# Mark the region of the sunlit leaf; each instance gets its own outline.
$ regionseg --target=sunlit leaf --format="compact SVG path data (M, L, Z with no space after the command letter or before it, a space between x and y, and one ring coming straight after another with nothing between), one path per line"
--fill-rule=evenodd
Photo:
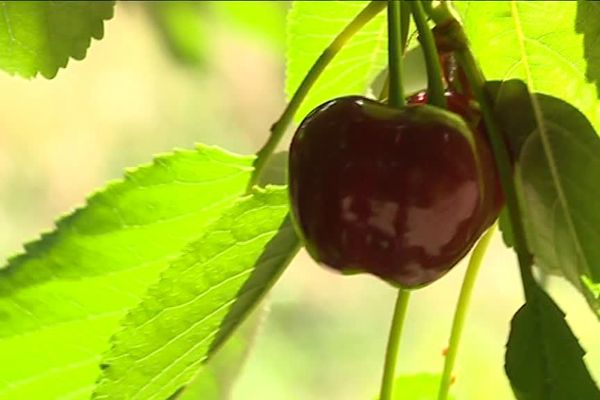
M212 147L199 146L195 151L179 151L159 157L151 164L128 172L125 179L110 185L90 198L86 206L59 221L55 230L27 246L24 254L10 260L5 269L0 270L0 353L3 361L0 365L0 398L13 399L63 398L89 398L99 371L98 365L102 352L108 348L110 337L127 310L138 303L150 284L157 280L160 272L179 255L186 244L200 236L207 225L216 219L244 192L252 170L253 157L236 156Z
M225 340L274 283L298 249L299 242L289 219L287 189L283 187L272 187L242 199L208 229L206 235L194 243L162 276L160 281L151 288L140 305L130 312L122 324L123 329L112 338L113 346L104 358L102 375L94 396L95 399L127 398L132 399L163 399L169 397L182 386L190 382L200 367Z
M207 364L203 365L195 378L176 396L176 400L198 400L202 399L219 400L227 400L231 399L232 386L243 368L257 334L267 313L264 306L254 312L240 327Z
M577 8L575 28L577 32L583 34L584 56L587 63L586 76L590 81L595 83L600 97L600 46L598 45L600 41L600 5L597 1L585 0L581 0L577 2Z
M580 32L582 22L577 23L579 7L579 19L593 22L599 18L591 16L585 17L581 15L583 6L587 13L598 13L599 5L581 6L582 2L568 1L458 1L453 3L461 14L469 40L487 79L502 80L517 78L528 82L530 90L561 98L582 111L596 129L600 131L600 110L599 93L595 84L588 81L587 77L598 73L597 62L592 56L598 52L590 51L590 46L598 48L598 31L588 33L585 39ZM590 22L588 30L598 26ZM586 53L591 62L586 61Z
M365 93L377 74L387 66L387 37L385 13L380 13L348 42L317 81L296 115L297 119L301 119L316 106L332 98L344 95ZM293 94L312 65L323 51L339 33L369 2L365 1L299 1L294 3L288 15L288 31L286 81L286 92L289 97Z
M104 33L104 22L113 16L114 1L2 1L0 5L0 68L12 74L18 74L24 77L33 77L40 73L47 78L54 78L59 68L67 66L69 58L80 60L84 58L92 38L101 39Z

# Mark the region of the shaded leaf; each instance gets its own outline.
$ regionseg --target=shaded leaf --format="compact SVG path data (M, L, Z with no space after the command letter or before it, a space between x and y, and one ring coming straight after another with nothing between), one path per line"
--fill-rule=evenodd
M179 151L158 157L152 164L128 172L125 179L111 184L90 198L86 206L59 221L55 230L42 236L40 240L26 245L26 253L10 260L5 269L0 270L0 352L4 361L0 366L0 398L13 399L60 398L89 398L97 376L100 357L109 345L108 340L127 310L138 303L150 284L157 280L160 272L194 239L244 192L252 170L253 157L243 157L224 152L214 147L199 146L197 150Z
M70 57L79 60L84 59L92 38L101 39L104 33L103 22L113 17L114 1L5 1L0 3L0 63L0 68L12 74L17 74L29 78L41 73L45 78L53 78L60 67L66 67Z
M523 82L512 80L503 82L488 82L486 88L494 103L495 115L517 162L515 178L528 244L537 265L547 272L566 277L584 294L596 314L600 317L600 298L582 279L587 279L593 285L600 282L600 248L596 245L600 234L600 215L597 209L600 190L597 184L600 180L600 139L584 115L568 103L550 96L537 94L532 98ZM499 221L504 240L509 247L513 245L510 227L503 212ZM534 105L539 111L536 116Z
M589 122L578 110L559 99L543 95L536 95L542 118L538 123L538 127L524 144L518 165L516 176L524 219L527 240L530 248L535 257L535 263L549 272L563 275L582 291L595 312L600 318L600 299L592 293L582 281L584 277L597 285L600 281L600 248L597 243L600 238L600 214L597 207L600 196L600 140Z
M102 375L94 395L94 399L165 399L192 380L198 369L226 339L274 283L299 248L299 242L289 219L287 189L283 187L271 187L264 191L257 191L241 200L208 229L206 235L192 245L162 276L160 281L150 289L142 302L128 314L122 324L123 329L113 336L113 346L104 358Z
M522 148L526 140L535 130L537 126L529 91L526 85L523 81L513 79L505 81L490 81L486 82L485 87L486 92L492 101L493 107L494 115L503 133L510 152L514 160L518 160Z
M564 319L565 315L545 292L535 285L531 290L531 298L515 315L511 323L511 329L507 345L505 369L517 400L564 400L568 399L595 400L600 399L600 393L588 371L583 359L585 352L581 347Z
M300 120L311 110L327 100L344 95L364 93L380 71L387 67L387 37L385 13L380 13L349 41L333 60L317 81L296 114L296 119ZM369 2L365 1L317 1L305 2L294 2L288 15L287 38L286 94L291 97L310 68L325 49L338 34Z

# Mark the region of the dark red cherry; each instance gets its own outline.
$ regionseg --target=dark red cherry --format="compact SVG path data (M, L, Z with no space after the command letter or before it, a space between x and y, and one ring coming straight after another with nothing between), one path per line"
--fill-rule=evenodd
M482 172L485 174L484 181L487 186L484 191L486 195L483 202L487 203L485 209L489 210L486 216L486 222L483 226L484 230L491 225L496 219L500 211L504 204L504 198L501 187L500 179L494 162L491 148L481 114L478 107L470 95L457 92L453 86L449 86L445 93L447 104L450 111L459 115L463 118L473 133L482 168ZM427 91L421 91L412 96L407 99L408 104L426 104L428 101ZM470 94L471 91L469 87L463 85L463 90Z
M427 105L408 106L398 109L361 97L344 97L327 102L310 113L297 129L291 145L289 160L289 186L293 219L310 255L319 262L346 273L365 272L374 274L394 284L408 288L423 286L439 278L464 257L482 232L488 210L484 209L483 174L470 130L462 119L455 114Z

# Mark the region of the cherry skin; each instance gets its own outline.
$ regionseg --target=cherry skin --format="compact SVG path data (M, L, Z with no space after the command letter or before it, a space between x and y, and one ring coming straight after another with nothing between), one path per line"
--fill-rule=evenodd
M487 186L484 190L486 194L484 201L488 204L484 207L489 210L486 216L486 221L482 226L485 231L497 218L504 204L504 198L501 187L500 179L493 159L493 155L483 120L481 114L472 97L470 88L463 82L463 88L468 94L458 93L452 84L453 80L449 80L449 87L445 92L445 96L449 111L460 115L465 121L473 133L480 161L482 165L481 169L485 175L484 181ZM408 104L426 104L428 101L427 91L421 91L412 96L407 99ZM446 77L448 75L448 67L444 68Z
M345 273L366 272L374 274L397 286L412 288L423 286L438 279L464 257L482 232L488 212L485 208L484 177L471 132L462 119L456 115L427 105L417 105L396 109L363 97L353 96L332 100L318 107L305 118L294 135L289 154L289 189L294 223L310 255L318 262Z

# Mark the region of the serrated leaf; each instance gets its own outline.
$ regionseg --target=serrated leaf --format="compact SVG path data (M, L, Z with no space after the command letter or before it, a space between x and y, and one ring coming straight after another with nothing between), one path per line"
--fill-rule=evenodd
M597 285L600 281L600 248L597 243L600 236L600 214L597 207L600 196L600 139L583 114L562 100L543 95L535 95L543 118L524 144L517 168L516 181L523 211L527 240L535 259L535 263L549 272L563 275L582 291L599 318L600 316L600 302L582 281L584 277Z
M10 260L5 269L0 270L0 353L4 362L0 364L0 398L15 399L60 398L89 398L96 378L101 354L108 348L108 340L129 308L137 304L148 287L191 240L196 239L207 225L213 221L243 193L252 172L253 157L243 157L224 152L214 147L199 146L197 150L179 151L159 157L151 164L127 173L125 180L113 183L90 198L86 206L59 221L56 230L27 245L26 253Z
M112 18L115 1L4 1L0 3L0 68L11 74L18 74L29 79L40 73L47 78L53 78L60 67L66 67L70 57L79 60L84 59L92 38L101 39L104 33L104 21Z
M597 90L600 96L600 46L598 46L600 39L600 4L595 1L588 0L586 1L578 1L577 5L576 20L575 24L576 32L583 34L584 46L584 55L587 62L586 76L588 80L595 83Z
M387 37L385 13L380 13L348 42L318 79L296 114L296 120L300 120L311 110L320 104L330 99L344 95L364 93L377 75L387 64ZM369 2L365 1L295 1L288 15L287 38L286 95L291 97L312 65L331 42L343 29Z
M299 241L289 220L287 188L271 187L264 191L257 191L241 200L208 229L206 235L192 245L163 275L160 281L151 288L140 305L130 312L122 324L123 329L113 336L113 347L104 358L102 374L93 399L164 399L176 392L178 388L190 382L200 366L209 358L272 285L299 248Z
M600 393L588 371L583 359L585 352L581 347L564 319L565 315L547 294L535 285L531 290L531 298L515 315L511 323L511 329L507 345L505 369L517 400L564 400L569 399L596 400L600 399Z
M600 139L585 116L568 103L550 96L535 94L533 98L522 81L510 80L503 82L488 82L486 88L494 103L495 115L516 160L515 180L528 244L536 262L545 272L566 277L584 294L595 313L600 317L600 297L590 288L600 281L600 250L597 245L597 240L600 236L600 217L596 205L600 195L600 190L597 185L600 180ZM512 233L504 212L499 220L504 240L509 247L513 245ZM592 286L584 284L583 279L587 279Z
M454 3L461 15L472 48L487 78L492 80L523 79L528 83L530 91L543 93L563 99L582 111L596 129L600 131L600 119L599 94L595 85L587 80L588 63L586 59L586 47L584 39L576 27L577 9L582 7L579 2L561 1L498 1L494 2L464 1ZM596 47L598 38L589 34L585 39ZM588 12L598 13L598 6L589 6Z
M438 391L441 379L440 374L426 373L417 373L419 374L403 375L399 376L395 379L393 398L395 400L403 400L407 399L414 400L429 400L437 398ZM454 396L451 394L446 398L449 400L453 400Z

